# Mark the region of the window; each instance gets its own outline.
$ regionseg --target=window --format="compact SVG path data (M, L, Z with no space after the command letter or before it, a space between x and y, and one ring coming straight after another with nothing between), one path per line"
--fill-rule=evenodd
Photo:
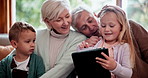
M146 29L148 30L148 1L146 0L123 0L127 2L122 2L124 3L122 4L126 6L123 6L126 12L128 16L128 18L133 20L140 24Z
M71 5L72 9L76 7L77 5L81 4L82 5L86 5L90 6L93 11L95 12L99 12L103 6L108 4L115 5L116 5L116 1L114 0L70 0Z
M115 2L118 1L119 6L121 2L119 1L125 1L121 3L123 8L126 12L128 16L128 18L133 20L137 22L138 23L139 23L147 29L148 29L148 21L147 23L148 19L148 1L146 0L69 0L71 4L71 8L73 9L75 7L80 4L85 4L90 6L94 12L98 13L103 6L109 4L107 5L111 4L114 5L118 4ZM42 3L45 0L16 0L16 21L25 21L31 24L36 28L42 28L46 26L44 25L40 22L40 10ZM129 4L124 4L127 3Z
M16 21L23 21L27 22L31 24L36 28L40 28L41 27L46 25L42 25L42 23L40 21L40 9L43 1L46 1L44 0L16 0Z

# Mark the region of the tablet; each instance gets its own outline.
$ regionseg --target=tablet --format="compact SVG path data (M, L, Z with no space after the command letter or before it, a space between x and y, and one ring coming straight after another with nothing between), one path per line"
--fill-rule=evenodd
M103 52L108 55L108 49L104 48L99 48L95 49L84 51L72 53L72 57L75 68L76 73L78 76L78 78L111 78L111 74L110 74L109 70L104 69L100 64L96 63L96 59L94 58L99 57L105 59L105 58L102 54L101 56L101 52Z

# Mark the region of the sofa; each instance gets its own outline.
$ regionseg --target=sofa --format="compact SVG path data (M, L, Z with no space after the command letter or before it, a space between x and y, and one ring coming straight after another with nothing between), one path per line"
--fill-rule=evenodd
M0 61L4 58L14 49L10 44L8 36L8 34L0 34Z

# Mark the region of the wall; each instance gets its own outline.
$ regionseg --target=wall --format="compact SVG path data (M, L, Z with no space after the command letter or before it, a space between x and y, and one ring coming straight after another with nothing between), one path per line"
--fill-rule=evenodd
M11 0L0 0L0 12L1 10L0 14L1 18L0 16L0 33L8 33L9 28L11 25Z

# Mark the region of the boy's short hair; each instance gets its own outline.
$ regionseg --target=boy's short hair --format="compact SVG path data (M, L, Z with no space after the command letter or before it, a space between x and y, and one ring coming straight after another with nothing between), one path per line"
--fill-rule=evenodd
M19 40L19 36L21 32L31 30L29 31L36 32L32 25L29 24L25 22L15 22L12 26L9 31L9 41L13 40L18 41Z

